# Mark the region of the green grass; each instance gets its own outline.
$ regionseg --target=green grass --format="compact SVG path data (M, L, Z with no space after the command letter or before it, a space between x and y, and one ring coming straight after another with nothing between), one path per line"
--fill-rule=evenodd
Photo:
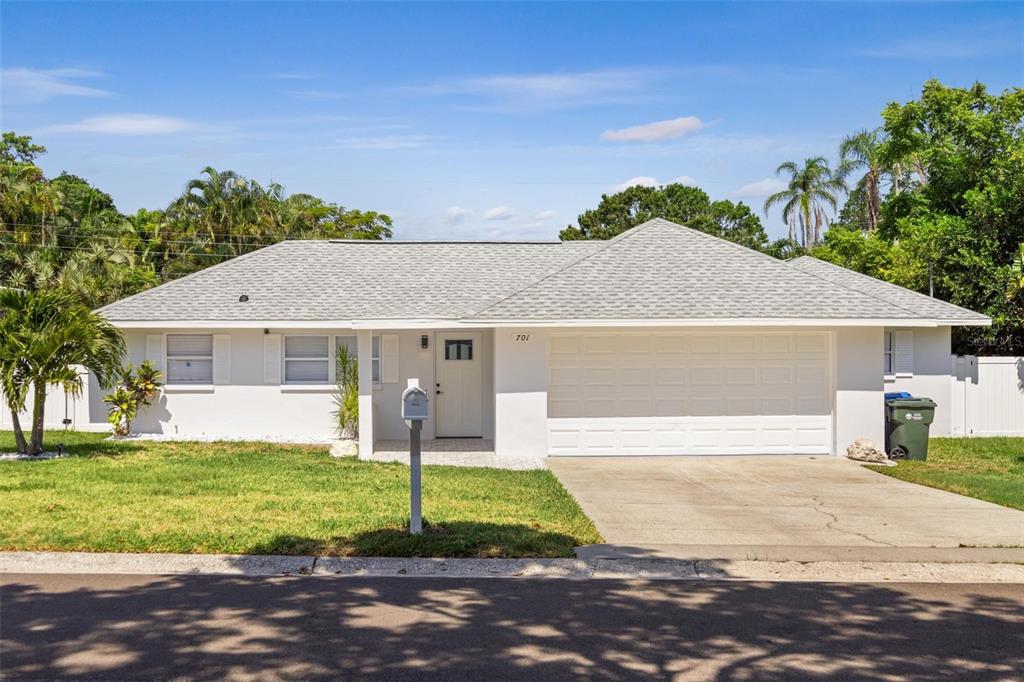
M1024 510L1024 438L1002 437L979 438L932 438L929 444L928 460L924 461L902 461L895 467L871 467L881 473L904 480L992 502L1009 507Z
M423 467L423 512L427 526L422 536L407 535L409 470L405 465L330 458L326 447L287 446L259 443L106 442L104 434L48 433L49 447L63 441L73 456L53 461L0 461L0 550L293 554L358 556L511 557L569 557L576 545L601 542L593 524L551 472L432 466ZM0 452L14 450L13 433L0 431Z

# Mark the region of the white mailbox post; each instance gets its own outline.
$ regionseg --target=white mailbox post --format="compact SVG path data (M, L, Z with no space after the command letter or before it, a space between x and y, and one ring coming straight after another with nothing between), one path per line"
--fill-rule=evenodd
M418 386L418 379L409 379L408 386L402 396L402 416L410 430L410 533L419 535L422 531L422 513L421 509L422 495L421 466L421 433L423 421L428 418L429 414L427 393Z

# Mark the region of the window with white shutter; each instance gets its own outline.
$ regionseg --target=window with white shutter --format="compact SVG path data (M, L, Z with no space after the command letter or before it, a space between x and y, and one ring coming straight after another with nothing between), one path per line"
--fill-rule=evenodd
M166 372L168 384L213 384L213 334L169 334L166 338Z
M329 368L330 364L329 351L329 336L322 336L290 335L285 337L284 349L285 357L285 383L294 384L329 384Z
M884 376L891 377L895 375L895 362L894 358L895 346L894 336L895 332L891 331L884 331L884 348L883 353L884 361L883 365L884 369Z
M894 334L894 365L895 375L906 377L913 376L914 370L914 343L912 331L896 331Z
M372 355L371 359L372 363L372 379L373 383L377 384L381 383L381 352L380 337L375 334L372 338Z

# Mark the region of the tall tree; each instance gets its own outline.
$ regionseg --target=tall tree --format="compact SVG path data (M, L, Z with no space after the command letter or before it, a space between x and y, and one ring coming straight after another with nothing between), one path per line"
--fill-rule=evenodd
M836 177L844 179L855 172L863 171L862 175L855 181L851 196L856 193L861 202L859 207L864 212L861 217L864 231L873 231L878 225L882 196L883 177L887 171L881 133L877 130L860 130L845 138L839 148L840 162L836 170Z
M789 177L787 188L768 197L763 204L765 213L773 206L782 204L782 216L789 228L789 240L798 242L807 249L820 241L828 220L828 210L837 210L839 195L846 190L842 177L833 173L824 157L813 157L805 160L802 167L791 161L780 164L776 170L776 174L788 173Z
M59 289L32 291L0 288L0 381L7 407L11 411L17 445L20 453L36 455L43 452L46 394L49 386L58 385L73 393L81 391L81 379L78 373L78 365L87 368L103 388L108 388L118 375L125 350L124 340L119 331L100 316L79 303L70 293ZM30 389L33 394L31 438L27 441L17 414L24 409Z
M767 239L759 218L744 203L734 203L728 200L712 201L706 193L698 188L676 184L659 187L634 186L612 195L602 195L598 208L587 210L578 216L577 226L569 226L560 232L561 240L608 239L653 218L663 218L756 249L766 249Z

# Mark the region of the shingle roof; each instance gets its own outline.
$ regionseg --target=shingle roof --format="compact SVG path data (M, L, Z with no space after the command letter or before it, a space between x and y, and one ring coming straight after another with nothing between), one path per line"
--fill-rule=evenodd
M657 218L632 229L605 243L605 247L550 275L482 311L476 317L489 320L626 319L851 319L903 319L920 316L892 303L810 275L779 260L719 238Z
M950 303L874 278L810 256L802 256L789 261L789 265L837 284L885 300L923 316L947 322L968 323L985 323L990 320L986 316Z
M237 258L106 306L100 311L113 322L322 321L405 319L495 322L675 319L937 319L949 320L948 311L903 304L888 292L883 295L811 270L806 263L780 261L745 247L656 218L607 241L545 242L287 241ZM974 317L954 318L975 324L988 318L944 304Z
M287 241L244 255L106 306L99 311L112 321L228 321L261 320L300 321L375 319L457 319L470 315L492 299L535 280L555 267L601 245L595 242L422 242L340 241ZM242 293L250 298L245 304L237 301Z

